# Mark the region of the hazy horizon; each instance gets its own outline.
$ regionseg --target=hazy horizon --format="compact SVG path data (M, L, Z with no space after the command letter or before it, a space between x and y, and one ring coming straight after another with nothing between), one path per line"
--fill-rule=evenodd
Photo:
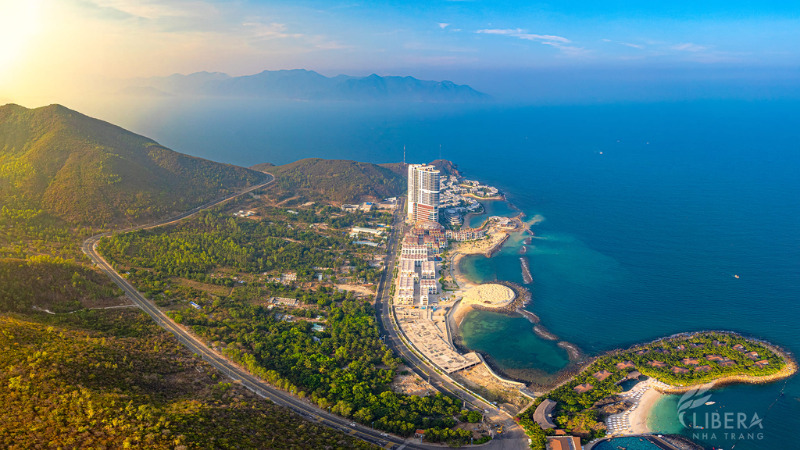
M485 2L476 1L336 3L315 1L288 2L187 0L33 0L25 3L0 1L0 103L18 103L33 107L53 103L71 104L76 100L113 96L127 79L209 71L238 76L279 69L310 69L327 76L397 75L466 84L501 101L530 102L565 102L683 100L698 98L739 98L744 99L797 98L800 91L800 51L794 43L800 41L800 5L781 2L751 4L747 2L673 2L668 5L623 5L618 2Z

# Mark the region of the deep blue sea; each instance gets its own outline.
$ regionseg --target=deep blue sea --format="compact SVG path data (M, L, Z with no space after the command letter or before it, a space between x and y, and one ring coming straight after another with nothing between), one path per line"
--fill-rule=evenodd
M550 332L592 354L683 331L725 329L762 337L800 354L800 103L776 101L706 101L675 103L570 105L559 106L369 105L254 102L206 100L193 102L169 99L138 104L122 113L98 107L95 114L153 138L178 151L234 164L285 163L304 157L346 158L374 162L401 161L403 145L409 162L423 162L442 157L455 161L466 175L500 187L514 205L529 217L542 216L528 250L533 276L531 308ZM762 438L732 439L721 434L697 438L706 445L740 449L797 449L796 434L800 427L800 376L768 386L734 386L713 392L715 409L758 414L763 420ZM568 363L564 351L534 334L527 320L476 312L463 322L466 344L486 352L507 372L552 374ZM480 256L466 260L464 267L474 279L521 281L517 240L490 260ZM659 431L689 433L676 422L674 397L657 406ZM507 206L493 205L501 214L510 212ZM509 330L516 340L508 343Z

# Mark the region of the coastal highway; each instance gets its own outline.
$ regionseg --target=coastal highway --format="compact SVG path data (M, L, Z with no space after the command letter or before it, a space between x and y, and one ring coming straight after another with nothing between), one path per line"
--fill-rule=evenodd
M268 399L279 405L287 407L306 419L340 431L381 447L387 448L429 449L442 447L435 445L426 445L383 433L350 421L321 409L312 404L274 387L246 371L211 349L204 343L175 322L148 300L117 272L96 250L97 244L102 237L112 234L108 232L93 236L85 240L82 246L83 252L122 289L135 304L154 319L160 326L171 333L190 350L200 356L222 373L258 395ZM233 198L267 186L275 179L270 175L271 179L267 182L207 204L161 222L129 228L123 231L158 227L186 218L202 210L215 206Z
M468 391L454 384L433 369L412 352L400 338L399 331L395 327L391 319L391 313L390 284L392 280L397 257L397 248L405 230L405 226L402 215L402 210L398 207L399 213L395 212L392 231L387 241L387 251L386 268L379 282L375 304L376 312L379 317L387 346L403 359L406 363L417 375L426 380L436 389L460 399L472 409L486 414L492 422L502 424L505 430L502 434L495 434L494 439L480 448L511 450L528 449L528 439L521 427L505 411L499 410L473 395Z

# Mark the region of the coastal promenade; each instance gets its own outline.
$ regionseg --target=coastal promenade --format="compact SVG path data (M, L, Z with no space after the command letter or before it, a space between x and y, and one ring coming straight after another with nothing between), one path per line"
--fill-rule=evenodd
M517 425L512 416L459 385L447 375L441 372L424 360L420 353L402 336L394 315L390 292L394 269L396 265L400 237L404 235L406 228L401 214L395 212L392 229L392 233L388 238L386 268L378 284L375 306L386 344L410 367L412 371L425 380L435 389L460 399L471 409L481 412L492 422L503 426L504 430L503 434L495 434L493 440L480 447L506 450L528 449L527 437L521 427Z

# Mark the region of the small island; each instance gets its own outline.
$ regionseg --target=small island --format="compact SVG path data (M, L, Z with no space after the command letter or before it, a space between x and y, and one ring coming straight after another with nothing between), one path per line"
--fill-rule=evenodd
M678 334L624 350L615 350L596 358L572 379L538 398L516 418L531 439L533 448L543 448L548 435L567 434L580 437L584 442L601 437L648 433L646 422L648 410L662 394L673 394L737 383L762 384L786 378L797 372L797 364L789 354L767 342L728 332L708 331L704 332ZM623 393L622 383L628 381L636 383L628 392Z

